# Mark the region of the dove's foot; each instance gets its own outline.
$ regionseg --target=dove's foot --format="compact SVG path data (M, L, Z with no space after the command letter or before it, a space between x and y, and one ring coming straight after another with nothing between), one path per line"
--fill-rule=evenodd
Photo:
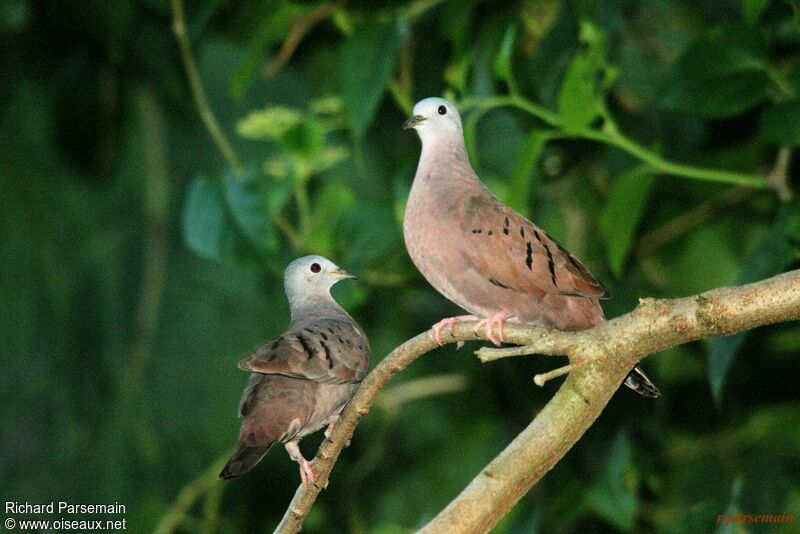
M488 340L497 346L500 346L504 339L503 327L506 320L512 317L512 314L505 312L499 312L487 318L480 319L476 325L474 331L477 333L480 329L485 327L486 336ZM494 335L494 327L497 326L497 336Z
M317 478L312 462L304 459L297 463L299 463L300 472L302 483L305 488L308 488L310 484L317 486L316 480Z
M312 462L305 459L301 452L297 441L291 441L285 444L285 447L291 459L298 463L299 465L301 480L304 487L308 488L310 483L316 485L316 481L317 477Z
M450 334L453 335L453 329L456 323L462 321L470 321L477 320L478 317L471 315L465 315L461 316L457 316L443 319L432 326L434 333L434 339L438 346L442 346L443 342L441 338L441 331L445 328L447 328ZM459 342L458 349L463 343L464 342Z

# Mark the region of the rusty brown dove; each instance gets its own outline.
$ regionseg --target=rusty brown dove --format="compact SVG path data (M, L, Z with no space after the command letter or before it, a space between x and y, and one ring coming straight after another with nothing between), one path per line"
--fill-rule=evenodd
M562 330L581 330L590 328L605 320L599 299L609 298L606 289L577 259L540 228L496 198L476 175L467 156L459 113L451 102L440 98L427 98L417 103L403 128L415 128L421 140L422 148L418 167L409 196L404 217L404 238L409 255L420 272L438 292L473 315L445 319L434 325L435 340L441 344L441 330L460 320L479 320L477 329L485 327L488 339L498 346L503 339L503 324L507 320L552 326ZM639 367L635 367L624 381L626 385L644 396L657 397L660 393Z
M291 315L291 324L278 338L263 345L252 354L239 362L239 368L252 372L240 403L239 414L243 419L237 444L231 458L220 474L220 478L227 479L241 475L256 465L274 443L283 443L291 458L299 464L303 484L315 483L316 477L312 463L303 457L298 444L303 437L327 425L326 438L344 406L351 398L368 370L370 357L369 343L362 329L331 296L330 289L339 280L355 277L321 256L306 256L293 261L285 271L284 284Z

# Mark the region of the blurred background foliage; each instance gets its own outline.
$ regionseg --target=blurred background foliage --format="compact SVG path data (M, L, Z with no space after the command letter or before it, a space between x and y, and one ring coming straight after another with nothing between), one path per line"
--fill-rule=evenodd
M680 297L723 285L755 281L798 265L800 206L794 198L800 134L800 4L795 0L354 1L346 2L197 0L185 5L186 38L208 108L217 118L221 134L214 142L199 115L174 33L173 6L167 0L103 1L6 0L0 4L0 218L1 479L5 501L124 502L130 531L239 532L270 529L278 522L298 483L298 470L282 450L275 450L248 476L224 484L214 480L239 431L235 408L246 378L235 362L259 343L279 333L289 320L280 275L290 259L311 252L324 254L363 279L334 289L337 297L368 331L376 362L395 346L457 310L429 287L409 262L402 241L402 211L420 150L417 136L400 128L416 99L444 94L460 105L473 164L493 192L541 225L587 263L615 297L603 305L610 318L630 311L641 297ZM787 525L717 526L717 513L800 513L799 326L784 324L737 336L679 347L644 362L665 396L652 402L622 389L576 447L499 525L496 532L789 532ZM411 366L363 421L306 523L307 532L399 533L422 525L447 503L545 404L557 385L535 388L531 376L554 365L540 358L512 359L481 366L471 354L474 344L459 352L444 347ZM309 458L320 440L318 434L302 444Z

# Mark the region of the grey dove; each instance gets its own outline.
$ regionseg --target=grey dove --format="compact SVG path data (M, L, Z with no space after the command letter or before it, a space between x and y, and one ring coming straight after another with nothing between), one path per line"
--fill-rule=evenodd
M306 256L293 261L285 270L284 285L292 319L287 329L276 339L264 344L238 364L241 369L252 372L240 402L239 414L243 419L237 444L229 461L220 474L220 478L227 479L241 475L256 465L275 443L283 443L290 457L299 464L303 485L316 482L312 461L305 460L299 448L299 440L327 425L326 438L346 403L350 400L369 368L370 348L364 331L330 295L330 288L340 280L357 278L322 256Z
M445 319L434 325L435 340L441 344L441 329L463 319L479 319L478 328L485 327L487 336L497 346L503 339L503 325L506 320L547 325L563 330L584 330L605 320L598 299L609 298L605 288L574 256L533 223L501 202L480 180L471 166L465 148L461 119L454 105L445 99L427 98L417 103L403 128L415 128L421 140L422 148L418 167L409 196L404 217L404 236L407 249L414 264L433 287L447 298L473 315ZM637 366L625 380L625 385L645 396L656 397L661 393Z

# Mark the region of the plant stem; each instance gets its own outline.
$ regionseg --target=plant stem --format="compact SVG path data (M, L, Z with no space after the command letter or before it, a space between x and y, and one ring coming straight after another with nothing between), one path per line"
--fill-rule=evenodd
M306 188L307 180L296 177L294 181L294 192L295 200L297 204L299 220L299 230L301 242L305 240L310 230L312 217L309 196Z
M766 184L762 178L758 176L744 173L698 167L673 162L665 159L656 153L643 147L621 133L612 134L600 131L587 129L571 134L564 133L558 137L584 139L598 141L621 149L647 164L655 170L667 174L700 180L718 182L759 188L765 188Z
M562 129L558 115L519 96L497 96L485 98L468 98L460 103L463 109L476 108L481 115L496 107L513 107L527 112L558 131L552 132L552 138L573 139L582 139L600 142L621 149L647 164L656 171L685 178L747 186L761 189L767 186L764 180L756 175L731 171L705 168L673 162L642 146L618 131L610 115L606 114L607 131L584 129L573 132L567 132Z
M237 156L218 123L214 114L207 101L202 85L187 33L182 0L172 0L173 30L179 45L182 60L186 73L192 95L201 118L219 151L232 167L237 176L241 177L244 173Z

